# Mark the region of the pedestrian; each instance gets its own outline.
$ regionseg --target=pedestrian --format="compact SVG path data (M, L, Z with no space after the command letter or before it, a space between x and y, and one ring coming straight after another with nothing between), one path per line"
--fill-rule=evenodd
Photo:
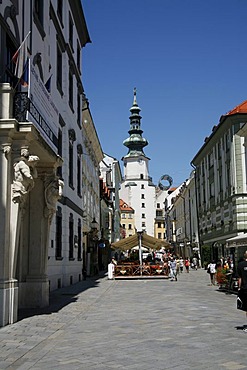
M197 270L198 266L198 261L196 257L193 257L193 259L194 269Z
M208 265L208 267L207 268L210 275L210 283L211 287L213 285L215 285L215 280L216 268L216 264L214 260L212 260Z
M190 262L188 258L186 258L185 263L186 272L189 273Z
M113 257L112 259L108 265L108 278L109 280L113 280L114 279L115 267L115 263L113 261Z
M83 278L83 280L86 280L87 275L87 271L86 266L87 265L83 264L82 272Z
M237 270L238 280L238 284L239 288L238 289L237 308L242 310L246 312L246 320L247 318L247 249L244 254L244 260L238 263ZM247 328L246 325L243 331L247 332Z
M170 272L171 281L174 281L174 278L177 282L177 267L176 258L175 260L172 256L169 262Z
M179 260L180 273L182 273L183 272L184 262L183 258L181 256Z

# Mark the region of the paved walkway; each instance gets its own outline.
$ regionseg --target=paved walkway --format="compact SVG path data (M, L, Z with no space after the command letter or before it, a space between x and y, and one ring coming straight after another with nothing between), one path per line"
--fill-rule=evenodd
M181 274L177 282L166 280L109 280L105 277L84 281L65 289L52 293L50 309L35 311L25 311L17 323L0 329L0 369L17 370L50 370L58 369L65 370L112 370L116 369L135 370L151 370L219 369L230 370L247 369L247 333L243 332L243 325L247 323L245 313L236 310L236 295L225 294L216 287L208 285L210 279L204 269Z

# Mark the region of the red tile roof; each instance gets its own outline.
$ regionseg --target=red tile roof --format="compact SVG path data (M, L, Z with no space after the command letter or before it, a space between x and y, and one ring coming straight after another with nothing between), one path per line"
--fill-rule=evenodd
M119 200L120 210L123 211L129 211L133 212L135 210L131 207L125 202L121 199Z
M247 100L245 101L234 108L225 115L232 115L238 113L247 113Z

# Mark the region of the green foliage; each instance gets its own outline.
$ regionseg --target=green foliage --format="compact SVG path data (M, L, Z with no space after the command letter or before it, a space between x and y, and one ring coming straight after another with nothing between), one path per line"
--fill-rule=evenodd
M202 248L202 262L203 266L207 266L210 263L211 259L211 247L206 245L203 245Z

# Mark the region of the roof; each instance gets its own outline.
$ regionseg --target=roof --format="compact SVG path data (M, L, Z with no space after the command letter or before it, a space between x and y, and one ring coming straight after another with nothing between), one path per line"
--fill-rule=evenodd
M145 234L141 234L141 242L142 246L148 247L154 249L159 249L162 247L170 247L170 244L166 241L159 239L153 237L149 235L144 233ZM127 250L138 245L139 245L139 234L135 234L131 236L130 237L119 240L118 242L112 243L111 247L114 249Z
M225 115L231 115L239 113L247 113L247 100L245 101L234 108Z
M225 120L229 118L229 116L232 116L236 114L247 114L247 100L246 100L231 110L227 113L221 116L218 124L213 126L212 131L210 135L204 139L204 143L200 149L194 157L191 162L191 164L194 164L196 159L203 150L214 135L217 130L224 124ZM191 166L194 167L193 165Z
M126 211L134 212L134 209L131 207L125 202L121 199L119 200L119 204L121 212L128 212Z

